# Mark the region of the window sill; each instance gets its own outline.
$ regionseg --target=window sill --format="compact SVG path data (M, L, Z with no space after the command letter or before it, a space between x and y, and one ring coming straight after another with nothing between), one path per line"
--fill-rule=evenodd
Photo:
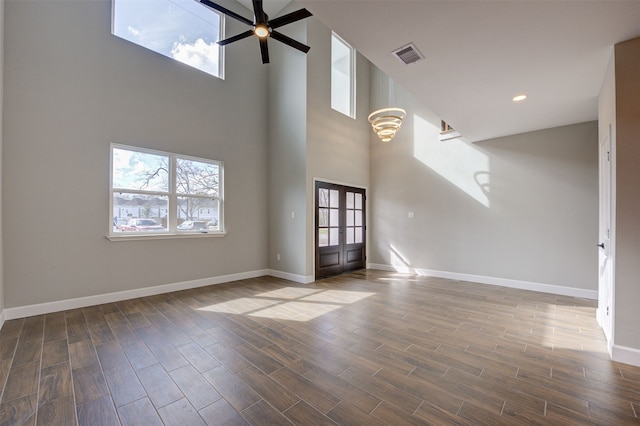
M205 238L214 238L226 236L226 232L218 232L214 233L180 233L146 234L139 234L107 235L106 238L113 242L133 241L142 240L151 240L174 239L182 239Z

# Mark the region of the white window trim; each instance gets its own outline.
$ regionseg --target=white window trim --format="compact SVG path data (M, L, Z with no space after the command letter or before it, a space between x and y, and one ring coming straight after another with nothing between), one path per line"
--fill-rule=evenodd
M116 143L111 143L110 148L109 187L109 204L108 231L106 238L112 241L124 241L170 239L199 238L223 237L227 234L224 225L224 165L222 161L191 156ZM168 214L168 231L158 232L113 232L113 204L114 192L121 192L113 189L113 152L114 148L169 157L170 166L169 181L169 193L162 192L127 189L125 192L167 196L169 200L167 210L171 213L177 206L177 198L184 194L178 194L175 188L176 178L176 162L178 158L182 159L215 164L219 166L219 197L192 196L198 198L213 198L218 200L218 230L199 232L177 231L177 213Z
M350 108L349 114L345 114L341 111L337 110L332 107L333 110L349 117L356 120L356 73L357 75L356 66L356 49L354 48L339 35L332 30L332 38L334 37L344 45L349 48L350 53L349 57L351 74L350 75L350 91L349 95L350 97L349 102Z
M178 239L210 238L217 238L226 236L227 232L191 233L169 233L158 234L149 232L145 232L144 234L139 233L135 234L131 233L122 233L122 235L116 234L115 233L105 236L109 241L115 242L149 240Z

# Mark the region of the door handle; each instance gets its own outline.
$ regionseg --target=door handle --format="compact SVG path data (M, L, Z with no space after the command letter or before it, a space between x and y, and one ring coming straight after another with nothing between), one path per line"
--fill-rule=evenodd
M597 246L603 249L605 248L605 247L604 243L599 243Z

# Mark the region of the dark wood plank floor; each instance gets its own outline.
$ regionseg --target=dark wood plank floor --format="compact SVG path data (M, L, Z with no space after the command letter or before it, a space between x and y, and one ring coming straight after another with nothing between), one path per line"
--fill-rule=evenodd
M640 369L609 361L603 336L595 320L595 301L469 283L375 271L364 271L304 286L267 277L16 320L7 321L0 332L0 424L5 425L156 425L266 425L295 424L299 425L542 424L624 425L640 422Z

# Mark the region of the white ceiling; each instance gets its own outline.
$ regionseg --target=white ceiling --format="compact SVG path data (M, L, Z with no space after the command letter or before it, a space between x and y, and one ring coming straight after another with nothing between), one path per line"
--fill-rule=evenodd
M292 0L263 0L263 8L266 14L272 19L280 16L280 11L286 7ZM250 19L253 19L252 13L253 9L252 0L236 0L251 12L243 14L241 11L233 10Z
M418 99L437 116L447 121L470 142L597 119L597 99L614 44L640 35L640 1L551 0L545 1L513 0L509 1L457 0L297 0L296 4L306 8ZM404 65L390 52L412 41L427 58L411 65ZM289 2L285 0L265 0L265 8L272 18ZM525 92L529 98L522 103L513 104L512 96ZM250 7L250 0L242 0Z

